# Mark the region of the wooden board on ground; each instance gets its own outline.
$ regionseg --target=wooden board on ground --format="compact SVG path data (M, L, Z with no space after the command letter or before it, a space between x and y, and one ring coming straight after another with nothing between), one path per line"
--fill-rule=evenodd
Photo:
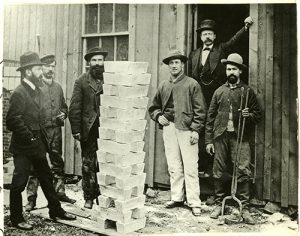
M69 213L76 215L77 219L73 221L69 221L65 220L57 219L57 222L75 227L94 232L110 236L116 236L125 235L119 233L113 228L109 228L104 230L99 228L99 222L90 219L95 217L92 216L100 213L97 213L99 212L95 210L84 209L78 206L70 204L64 203L62 203L62 207ZM32 211L31 210L31 214L43 217L44 218L49 219L48 208L43 207L45 208L39 208ZM130 235L137 235L139 234L135 232L131 232Z

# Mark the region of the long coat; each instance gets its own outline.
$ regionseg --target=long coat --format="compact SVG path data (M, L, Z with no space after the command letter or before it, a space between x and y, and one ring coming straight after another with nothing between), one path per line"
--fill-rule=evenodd
M83 74L76 80L74 85L73 92L69 108L69 117L71 128L73 134L80 133L81 135L81 141L84 142L88 139L88 137L91 128L96 120L100 115L100 96L103 92L103 82L101 79L98 84L95 79L92 78L89 72Z
M41 117L43 113L42 107L40 106L41 98L41 91L36 87L34 91L28 84L22 81L20 85L15 89L10 99L10 103L6 118L6 126L12 133L10 148L9 149L11 153L16 154L31 154L36 153L40 151L44 152L45 148L44 138L42 134L43 127L41 125ZM35 140L31 139L35 138Z
M206 100L207 105L209 106L212 97L215 90L219 87L226 82L225 70L225 66L221 63L221 59L226 58L229 53L231 49L242 37L246 31L244 27L236 33L231 39L226 42L221 43L217 45L215 43L209 54L208 61L209 59L210 75L211 83L207 85L204 85L200 78L201 71L202 67L201 63L202 57L202 52L203 46L191 52L189 56L188 65L188 75L198 81L202 88L204 96Z

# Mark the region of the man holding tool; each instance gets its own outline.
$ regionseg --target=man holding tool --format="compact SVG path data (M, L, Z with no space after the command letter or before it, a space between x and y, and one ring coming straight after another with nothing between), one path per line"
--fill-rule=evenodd
M222 211L221 203L225 195L224 186L225 173L230 171L230 167L237 157L237 150L240 149L239 154L239 162L237 166L237 196L240 200L243 206L242 216L245 222L249 224L254 224L254 221L250 214L248 209L249 195L249 181L251 176L250 163L251 159L249 141L249 133L261 119L262 115L261 109L257 101L255 94L251 88L240 80L240 76L246 67L243 63L242 57L236 53L228 55L228 58L220 61L226 66L227 82L216 90L211 101L207 116L205 136L206 149L209 154L214 155L213 172L216 202L217 205L211 214L210 218L218 218ZM240 125L242 118L244 119L245 126ZM238 135L241 141L237 140ZM243 133L241 128L244 128Z

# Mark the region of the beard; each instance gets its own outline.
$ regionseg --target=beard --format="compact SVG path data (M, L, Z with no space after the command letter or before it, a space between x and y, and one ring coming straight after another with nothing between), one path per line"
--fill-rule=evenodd
M233 84L237 83L238 79L238 77L234 75L231 75L227 77L228 82L232 84Z
M102 80L103 78L104 66L102 65L103 66L97 65L92 66L90 68L90 72L93 78Z
M34 85L38 87L42 87L43 85L42 79L42 75L38 77L33 74L32 74L30 78L29 79Z

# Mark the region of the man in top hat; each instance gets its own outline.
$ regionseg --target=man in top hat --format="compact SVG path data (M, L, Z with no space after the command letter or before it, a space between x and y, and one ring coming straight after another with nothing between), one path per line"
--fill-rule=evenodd
M236 155L237 135L241 133L241 129L242 125L239 125L239 116L241 111L241 118L245 118L245 125L243 138L241 144L241 149L237 173L238 184L237 187L237 196L243 205L243 210L242 215L246 224L254 224L254 220L249 213L248 209L249 195L249 183L251 175L250 164L251 159L249 141L250 134L255 129L255 125L262 119L262 112L255 95L252 89L241 81L240 76L246 67L243 63L242 57L237 52L229 55L227 59L223 59L222 62L226 67L226 75L227 79L226 83L218 88L213 95L208 112L205 133L206 150L210 155L214 155L213 168L213 172L215 192L215 201L217 205L211 214L211 218L217 218L221 213L221 204L225 194L224 185L225 177L232 174L232 168ZM248 104L245 108L247 93L248 89ZM242 108L240 111L241 101L241 97L243 98L242 104Z
M195 216L199 216L201 213L200 188L199 184L197 163L198 161L198 143L199 133L204 132L204 127L206 115L206 107L201 88L197 82L184 74L184 65L188 59L180 51L175 50L170 52L168 56L162 62L168 66L170 73L170 77L165 80L159 85L158 90L153 99L152 105L149 108L149 114L154 121L159 123L159 127L163 129L163 137L166 157L170 176L171 190L171 200L165 204L167 208L182 206L185 199L185 190L187 202L192 211Z
M107 52L97 47L90 49L84 58L89 64L89 70L78 78L75 82L72 96L69 109L69 116L73 137L81 142L82 156L82 184L85 202L84 207L91 209L93 205L93 200L99 196L99 187L97 183L97 179L96 172L98 171L96 150L98 149L97 140L99 136L98 130L99 126L99 120L100 112L99 108L100 104L100 96L103 92L103 81L104 63Z
M232 49L240 40L245 34L253 23L252 17L248 17L244 20L245 26L236 33L229 41L218 44L216 44L216 24L214 20L208 19L202 21L198 29L196 30L202 42L202 46L199 48L191 52L189 56L188 73L191 77L198 81L202 88L203 93L207 106L210 104L214 91L220 86L226 82L225 73L225 67L220 61L228 56ZM207 178L211 173L212 164L211 159L207 154L205 150L204 138L202 135L199 140L199 170L203 170Z
M76 217L67 213L62 209L58 198L53 186L53 178L46 157L47 144L43 125L41 118L44 114L44 110L41 106L41 92L39 88L42 84L41 82L42 72L42 64L37 53L31 52L27 52L20 57L20 67L16 70L21 72L21 76L22 80L20 85L15 89L10 99L10 103L6 119L6 126L12 133L11 143L9 150L13 155L15 167L10 189L10 218L12 225L24 230L31 230L32 226L25 222L22 213L22 192L25 188L31 171L31 165L36 172L43 191L48 201L49 214L52 219L60 218L73 221Z
M48 150L51 167L54 179L54 186L60 201L71 203L75 203L77 201L66 196L64 182L65 178L64 173L64 162L62 158L62 132L61 128L63 125L68 113L68 108L66 103L61 85L55 80L55 69L56 63L54 55L45 55L40 59L43 64L42 68L43 74L42 78L43 84L41 88L42 94L42 106L45 112L43 118L43 124L48 144ZM27 211L31 211L36 205L37 191L39 183L36 176L30 176L27 186L27 194L28 202L25 208Z

